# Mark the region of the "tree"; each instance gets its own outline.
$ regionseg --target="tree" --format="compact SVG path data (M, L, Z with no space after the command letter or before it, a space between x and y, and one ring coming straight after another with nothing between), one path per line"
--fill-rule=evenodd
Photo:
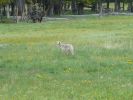
M13 0L1 0L0 2L0 6L4 8L3 12L2 13L1 11L2 15L7 16L8 19L10 15L9 14L9 3L13 2Z

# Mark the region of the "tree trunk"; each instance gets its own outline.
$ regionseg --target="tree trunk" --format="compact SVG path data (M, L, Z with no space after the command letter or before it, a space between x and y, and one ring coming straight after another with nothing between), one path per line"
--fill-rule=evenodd
M108 0L107 1L107 8L109 11L109 5L110 1Z
M62 9L61 7L62 11L61 9L61 14L64 14L66 10L66 2L63 0L62 1Z
M24 12L27 17L28 14L28 6L29 5L25 4L25 12Z
M2 7L0 5L0 21L2 21Z
M54 6L54 4L52 0L46 0L45 3L45 8L46 6L45 11L47 16L53 16L54 12L53 14Z
M100 9L99 7L100 11L99 14L101 18L103 14L103 11L102 0L99 1L99 5Z
M54 12L54 6L53 5L49 5L49 10L48 8L47 15L49 16L53 16L54 14L53 10Z
M17 24L19 21L24 19L24 14L25 2L24 1L26 0L18 0L16 4L16 20Z
M14 3L11 3L11 16L14 16L15 14L15 7Z
M61 4L57 3L55 5L54 3L54 8L53 11L54 9L53 13L54 11L54 15L60 15L60 5Z
M64 14L64 8L63 10L64 4L64 0L60 0L59 5L60 3L60 14Z
M130 0L128 3L128 11L131 12L132 12L132 2Z
M118 11L120 12L121 11L120 0L118 0Z
M97 4L98 3L94 2L90 5L92 5L91 10L91 11L96 12L97 10Z
M9 7L8 3L6 6L6 14L7 18L10 18Z
M59 2L55 3L54 6L54 14L56 15L60 15L62 10L63 4L63 0L59 0Z
M6 6L4 4L3 9L3 16L6 16Z
M2 7L0 5L0 14L2 17Z
M115 10L113 11L118 12L118 7L117 0L115 0Z
M83 14L84 4L83 3L79 3L77 9L78 7L78 14L81 15Z
M44 8L46 8L45 4L45 0L42 0L42 5L43 11L43 15L46 16L46 9Z
M18 15L18 7L16 7L16 22L17 24L19 20Z
M128 3L128 12L131 12L131 5L132 4Z
M120 0L115 0L115 12L119 12L120 10Z
M123 12L125 9L125 3L123 1Z
M71 6L72 12L72 14L76 14L74 15L78 14L77 3L77 1L76 0L72 0Z

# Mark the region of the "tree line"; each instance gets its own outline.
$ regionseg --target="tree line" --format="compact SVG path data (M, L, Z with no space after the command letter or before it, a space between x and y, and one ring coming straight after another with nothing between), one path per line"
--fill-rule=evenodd
M114 7L113 11L116 12L120 12L122 9L124 12L125 8L125 4L129 6L128 7L127 11L129 12L133 12L133 0L0 0L0 15L7 16L7 17L12 16L24 16L29 15L27 14L33 10L33 7L37 7L35 8L39 10L46 16L60 15L65 13L66 11L70 10L72 14L79 15L84 14L84 8L89 8L90 10L91 11L95 13L102 12L103 9L105 8L106 12L109 12L110 10L110 3L114 3ZM103 8L103 4L106 4L106 7L104 7Z

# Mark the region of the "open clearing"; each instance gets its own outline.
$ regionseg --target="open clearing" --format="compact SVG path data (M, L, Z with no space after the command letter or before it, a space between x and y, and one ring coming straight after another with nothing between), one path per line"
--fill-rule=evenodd
M67 20L63 20L47 21L43 23L35 23L37 24L30 23L8 24L0 24L0 100L133 100L133 16L108 16L100 18L95 16L91 17L86 18L79 18ZM59 49L56 46L56 41L62 41L66 43L72 43L75 48L75 56L67 56L61 53Z

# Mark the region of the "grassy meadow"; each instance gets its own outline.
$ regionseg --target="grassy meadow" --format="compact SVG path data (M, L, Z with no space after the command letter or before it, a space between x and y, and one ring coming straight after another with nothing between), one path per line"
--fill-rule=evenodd
M7 24L0 24L0 100L133 100L133 16L108 16L100 18L91 16L87 18L79 18L67 20L48 21L41 23L29 23ZM72 43L75 48L75 56L68 55L64 55L56 46L56 41L61 41L65 43Z

